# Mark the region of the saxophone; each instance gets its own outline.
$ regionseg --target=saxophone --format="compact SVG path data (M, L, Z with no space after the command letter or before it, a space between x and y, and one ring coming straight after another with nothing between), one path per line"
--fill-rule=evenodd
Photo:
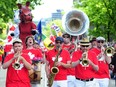
M51 72L49 77L48 80L48 87L51 87L53 83L54 78L55 76L59 71L58 67L54 64L57 62L58 62L58 58L61 52L60 48L59 50L59 45L58 48L58 52L55 59L53 67L51 68Z

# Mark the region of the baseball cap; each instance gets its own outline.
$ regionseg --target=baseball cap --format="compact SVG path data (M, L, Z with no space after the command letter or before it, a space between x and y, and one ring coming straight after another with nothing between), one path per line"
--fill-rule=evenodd
M62 37L56 37L55 42L58 41L64 42L64 41Z
M105 38L100 36L98 38L97 36L97 41L101 40L105 41Z
M14 41L13 39L13 44L17 42L18 43L22 43L22 40L18 38L17 37Z

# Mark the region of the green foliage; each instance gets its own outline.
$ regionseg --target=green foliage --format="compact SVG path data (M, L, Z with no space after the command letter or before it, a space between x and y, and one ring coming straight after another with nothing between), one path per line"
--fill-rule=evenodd
M82 10L87 14L90 20L90 26L91 26L93 27L89 29L89 36L104 36L109 42L112 39L116 40L115 35L116 37L116 28L115 30L116 24L116 15L115 17L116 12L115 7L116 9L116 0L81 0L81 3L83 4L79 5L79 4L74 2L74 7Z
M19 0L0 0L0 19L3 19L3 22L7 22L11 19L13 19L13 13L14 15L13 11L14 9L18 9L16 4L17 4ZM35 5L40 5L42 0L28 0L29 1L31 2L31 6L33 9ZM27 0L22 0L20 0L24 2L22 2L24 5Z
M11 22L13 19L14 14L13 10L14 10L18 9L17 4L18 3L20 3L17 1L22 1L24 2L20 2L24 5L27 0L6 0L0 0L0 38L5 39L6 37L7 26L6 23ZM30 6L33 10L34 8L34 6L37 5L41 5L41 1L43 0L28 0L29 1L31 2L31 6Z
M51 29L52 24L54 23L60 28L61 32L65 32L64 31L62 27L62 21L60 20L54 20L52 21L51 21L48 23L47 24L43 29L42 31L44 35L48 36L47 37L51 36L49 35L52 34L56 36L56 33L54 29Z

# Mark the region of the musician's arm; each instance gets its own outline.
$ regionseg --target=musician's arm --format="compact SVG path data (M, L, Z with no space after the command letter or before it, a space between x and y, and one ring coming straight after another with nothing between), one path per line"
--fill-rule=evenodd
M61 62L61 66L65 67L66 68L70 68L71 66L71 61L67 61L67 63L65 63Z
M78 63L79 65L82 60L80 59L76 61L71 63L71 67L74 67L78 65Z
M24 65L27 69L31 69L31 65L28 61L27 63L27 59L26 61L25 58L21 56L21 59L24 64Z
M3 63L2 67L3 69L7 69L13 61L15 58L13 58L8 61Z
M109 57L105 55L105 60L109 65L111 62L111 57Z
M46 59L45 69L47 78L49 78L50 72L49 63Z

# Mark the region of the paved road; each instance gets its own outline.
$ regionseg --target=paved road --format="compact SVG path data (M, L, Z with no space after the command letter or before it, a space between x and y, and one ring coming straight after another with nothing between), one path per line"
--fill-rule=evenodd
M6 70L0 69L0 87L5 87L5 82L6 74ZM41 82L41 85L40 83L38 87L48 87L46 85L47 79L45 78L46 76L45 77L45 72L44 68L45 70L45 65L42 65L42 71L41 69L42 73L42 78L43 78ZM109 87L116 87L115 85L115 81L114 80L110 80L109 84L110 82Z

